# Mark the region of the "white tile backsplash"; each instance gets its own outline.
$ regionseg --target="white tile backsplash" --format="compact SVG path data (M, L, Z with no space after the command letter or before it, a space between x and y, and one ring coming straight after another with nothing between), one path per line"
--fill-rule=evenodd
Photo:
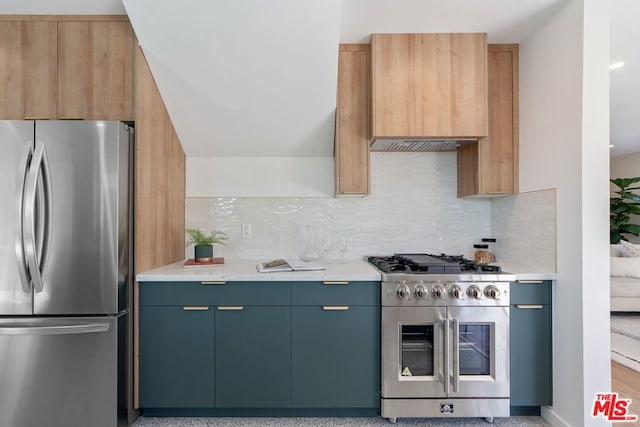
M345 258L355 259L367 255L411 251L473 255L473 244L483 237L491 237L491 200L463 200L456 197L456 153L415 152L411 153L375 152L371 154L371 193L368 197L357 199L311 197L307 198L236 198L232 197L186 198L186 227L214 228L227 232L231 239L226 247L215 246L219 256L247 259L266 259L276 257L300 257L307 242L305 224L313 225L317 250L322 254L321 243L328 236L333 243L328 258L337 260L340 256L337 245L339 239L345 238L349 246ZM252 224L252 239L241 239L240 229L243 222ZM187 257L193 257L192 248L187 248Z
M497 241L490 249L496 254L498 264L504 263L515 268L519 271L534 272L556 272L556 189L550 189L523 193L511 197L497 198L492 201L491 218L492 232Z

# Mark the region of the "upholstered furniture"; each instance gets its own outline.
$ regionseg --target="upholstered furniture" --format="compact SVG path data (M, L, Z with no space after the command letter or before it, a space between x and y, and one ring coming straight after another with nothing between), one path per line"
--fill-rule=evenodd
M611 245L610 249L611 263L610 292L610 312L640 312L640 257L622 257L622 253L623 249L622 245Z

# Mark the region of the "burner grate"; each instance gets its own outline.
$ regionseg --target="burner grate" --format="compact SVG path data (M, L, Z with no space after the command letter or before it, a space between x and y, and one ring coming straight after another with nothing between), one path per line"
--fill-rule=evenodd
M385 273L404 273L427 274L449 274L472 273L501 273L501 267L494 265L479 265L461 255L447 255L442 253L438 255L432 254L413 254L399 253L392 256L373 256L367 257L367 260Z

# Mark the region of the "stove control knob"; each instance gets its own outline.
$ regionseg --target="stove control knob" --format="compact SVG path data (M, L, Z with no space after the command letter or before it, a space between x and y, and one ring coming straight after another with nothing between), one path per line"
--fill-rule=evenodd
M419 284L414 287L414 293L417 299L426 299L428 294L428 291L424 284Z
M449 290L449 296L452 298L457 299L461 299L462 297L462 291L460 287L460 286L454 284L454 285L451 286Z
M409 286L405 284L398 284L396 288L396 293L400 298L404 299L408 299L410 296L411 292Z
M440 299L446 296L446 293L442 285L434 285L432 289L432 294L435 299Z
M495 286L493 285L489 285L484 289L484 293L487 298L496 300L500 299L500 293L499 289Z
M482 291L479 287L475 285L471 285L467 290L467 295L471 298L476 299L480 299L482 295Z

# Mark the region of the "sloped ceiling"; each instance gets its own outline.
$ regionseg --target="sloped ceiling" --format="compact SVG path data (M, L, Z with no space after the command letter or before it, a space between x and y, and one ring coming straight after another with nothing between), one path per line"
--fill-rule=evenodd
M340 0L223 0L208 2L197 0L169 1L147 0L125 0L124 4L188 157L240 157L331 157L333 152Z

